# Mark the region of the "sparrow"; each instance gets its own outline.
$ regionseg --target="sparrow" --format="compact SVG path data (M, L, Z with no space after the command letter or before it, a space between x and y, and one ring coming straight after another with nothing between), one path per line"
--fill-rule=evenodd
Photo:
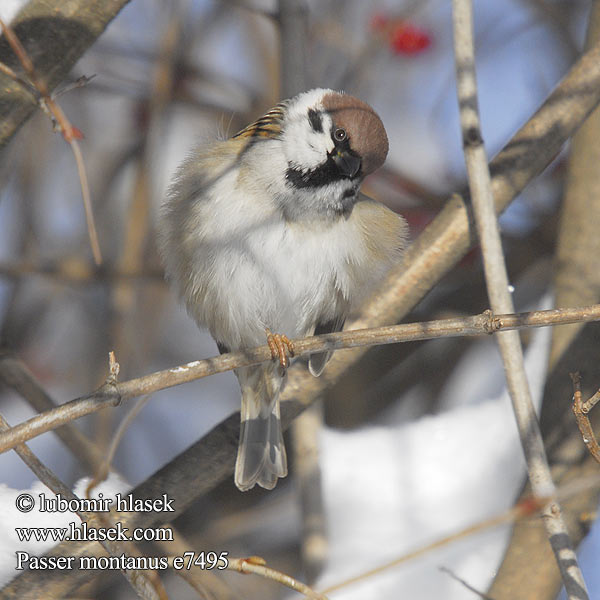
M216 141L195 149L179 167L162 206L158 229L160 250L167 276L199 326L208 328L221 353L244 350L269 342L275 361L235 370L242 393L240 438L235 469L235 485L244 492L257 485L270 490L287 474L286 453L281 432L279 399L289 355L294 353L291 339L341 330L347 317L399 259L408 237L404 218L358 191L364 178L382 165L388 152L388 140L382 121L369 105L350 95L329 89L314 89L283 101L229 139ZM331 353L321 353L310 356L308 368L313 375L320 376Z

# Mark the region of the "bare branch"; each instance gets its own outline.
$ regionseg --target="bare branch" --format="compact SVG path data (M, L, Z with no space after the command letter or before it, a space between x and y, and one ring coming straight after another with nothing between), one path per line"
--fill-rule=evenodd
M323 592L329 594L338 590L366 580L398 566L456 542L490 529L503 525L524 520L539 515L551 498L525 497L508 510L469 526L451 534L408 552L388 562L328 587ZM586 490L598 487L600 483L600 475L596 474L591 477L582 477L569 483L558 490L557 495L562 501L580 494Z
M327 600L327 597L323 594L318 593L314 591L308 586L288 575L267 566L265 560L259 557L250 557L248 558L229 558L227 568L245 574L253 573L272 580L276 581L289 588L299 592L309 598L317 600Z
M600 294L600 280L597 262L600 246L596 224L600 218L600 179L597 166L600 159L600 111L597 107L579 129L570 144L566 176L561 201L561 209L554 263L554 284L555 306L560 307L597 303ZM574 477L597 471L598 465L581 442L580 432L574 425L567 399L572 393L572 384L565 375L576 370L596 371L597 330L595 326L582 328L576 324L553 329L547 379L543 395L544 400L540 420L546 448L552 468L553 479L559 485ZM523 600L555 599L562 584L560 572L554 564L542 522L535 524L517 524L512 532L510 543L489 593L499 600L512 599L516 589ZM589 533L590 522L581 515L595 513L599 495L597 490L591 490L562 504L563 516L567 521L571 539L577 544ZM591 4L585 50L595 46L600 40L600 1L594 0ZM535 556L539 567L532 570L523 560L523 556ZM558 10L570 11L574 5L563 4ZM600 412L591 415L595 429ZM544 1L548 8L560 5ZM588 92L583 88L577 93L580 97ZM561 27L568 31L563 17ZM543 4L535 0L530 5Z
M16 262L0 262L0 277L16 279L26 276L35 275L49 278L58 283L83 285L106 281L143 279L164 282L164 274L162 269L154 269L148 268L131 270L98 268L90 265L89 261L74 258L64 262L33 263L24 261Z
M78 500L76 495L47 467L37 458L27 445L21 444L14 449L19 456L41 481L56 494L59 494L69 502ZM123 574L140 597L150 600L167 600L166 593L155 571L146 572L139 570L122 570ZM133 544L129 543L127 545L119 541L110 541L106 538L99 541L107 552L114 556L120 556L127 548L128 554L132 553ZM106 524L100 513L76 510L77 515L92 529L102 528ZM9 426L0 414L0 431L4 430Z
M554 286L556 307L572 306L595 303L600 297L600 271L597 260L600 253L600 237L597 230L597 224L600 219L600 144L600 110L596 108L573 138L568 160L564 196L562 200L556 248ZM553 331L549 365L551 370L581 330L581 324L558 328ZM600 41L600 2L595 0L592 4L589 20L586 47Z
M129 0L109 0L91 3L87 0L74 0L67 2L60 0L31 0L17 15L10 25L23 44L40 78L51 92L63 80L79 58L104 30L108 24ZM0 75L0 148L8 143L17 130L38 106L35 97L20 84L5 75ZM13 57L0 53L0 61L14 69Z
M489 300L492 310L499 312L513 312L514 308L504 258L495 208L490 174L482 138L476 85L472 0L453 0L454 41L457 79L457 87L464 152L474 212L484 260L484 268ZM524 366L522 347L517 332L499 332L497 338L502 358L508 388L527 465L529 477L534 494L539 497L553 497L555 490ZM569 599L588 599L587 590L558 502L552 499L543 510L543 518L549 541L553 549Z
M31 86L25 84L27 88L32 86L37 94L40 107L49 117L56 129L60 131L72 150L75 158L81 186L87 226L90 243L95 262L99 266L102 262L102 258L91 205L91 197L84 163L81 151L76 139L82 137L81 132L70 123L62 109L50 95L45 81L39 77L27 52L12 28L0 18L0 27L9 44L22 66L31 82ZM11 76L12 70L6 66L2 71ZM13 78L18 83L23 83L22 79L15 74Z
M12 388L40 413L55 408L56 404L23 362L10 352L0 351L0 381ZM56 433L73 455L93 472L103 463L104 458L97 447L72 423L68 423L57 429Z
M481 592L472 586L466 581L460 577L447 567L441 566L439 570L449 575L453 579L461 584L467 589L475 594L484 600L495 600L491 597Z
M111 375L100 389L86 396L68 402L34 417L0 434L0 453L7 451L16 445L72 421L110 406L116 406L126 400L223 372L272 360L270 345L264 345L255 348L196 361L123 382L119 382ZM600 305L575 309L563 309L494 316L490 311L470 317L382 327L362 330L351 330L305 338L293 341L296 356L307 356L316 352L354 348L364 348L376 345L432 339L442 337L454 337L490 334L503 330L519 329L584 321L600 321Z
M308 15L308 9L305 0L279 0L279 24L281 53L281 96L289 98L307 89L306 50L306 44L308 25L307 19Z
M595 460L600 463L600 447L598 443L588 416L589 411L595 406L600 399L600 390L596 392L593 396L586 401L582 401L581 383L581 378L579 373L572 373L571 376L574 391L572 408L584 443Z

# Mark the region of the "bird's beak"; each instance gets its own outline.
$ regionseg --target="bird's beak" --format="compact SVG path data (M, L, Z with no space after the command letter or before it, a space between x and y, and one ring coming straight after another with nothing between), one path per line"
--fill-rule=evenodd
M333 159L339 171L344 175L348 177L354 177L360 169L361 165L361 159L345 150L336 150L333 155Z

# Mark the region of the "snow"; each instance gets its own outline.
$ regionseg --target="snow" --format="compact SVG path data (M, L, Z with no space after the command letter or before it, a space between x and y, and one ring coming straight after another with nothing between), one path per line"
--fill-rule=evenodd
M349 433L325 430L321 436L323 481L330 546L329 564L317 587L322 589L398 558L407 553L503 512L511 507L523 483L525 467L509 398L503 384L503 371L494 339L477 342L456 367L454 377L463 382L462 388L449 384L448 410L436 415L425 416L411 423L363 428ZM465 588L438 568L444 566L476 588L484 591L492 580L506 545L509 528L504 526L468 538L335 592L335 599L348 600L375 596L380 600L408 597L415 600L437 597L449 600L466 598ZM539 405L544 382L550 329L537 329L525 357L527 373L535 402ZM501 386L500 394L486 397L485 388L493 390ZM486 362L488 369L479 369L475 356Z
M15 528L43 527L50 528L57 528L68 527L72 521L78 527L81 523L80 519L74 512L40 512L39 494L43 494L48 498L54 498L55 494L39 481L35 481L30 488L23 490L14 489L0 482L0 587L22 572L15 570L16 561L15 552L24 551L33 556L39 556L43 554L56 544L51 540L41 541L32 540L23 542L19 541ZM91 494L91 498L98 498L101 493L106 498L113 498L119 492L123 492L130 487L119 475L111 474L107 479L96 487ZM36 502L35 506L31 512L20 512L16 507L16 499L21 494L30 494ZM90 480L86 477L79 480L74 487L73 492L79 498L85 498L85 490Z

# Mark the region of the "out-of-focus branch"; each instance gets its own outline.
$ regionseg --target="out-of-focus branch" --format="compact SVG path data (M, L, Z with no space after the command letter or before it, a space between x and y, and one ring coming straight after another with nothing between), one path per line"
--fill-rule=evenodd
M475 70L473 10L472 0L453 0L454 47L455 51L457 87L464 153L478 234L481 243L488 296L493 310L500 312L514 312L514 306L509 290L509 282L502 247L497 217L495 212L490 173L481 131ZM517 331L499 332L497 338L503 362L506 380L527 465L529 478L534 494L538 497L553 497L552 501L547 503L542 513L548 539L553 550L569 600L588 599L587 590L567 528L561 514L561 508L554 496L555 490L525 370L521 343Z
M597 265L600 254L600 237L597 232L600 221L600 129L600 109L595 109L573 138L568 164L565 193L559 227L556 254L555 287L555 302L558 307L573 306L597 302L600 297L600 270ZM555 329L553 333L549 367L553 367L581 329L581 325L575 324ZM592 5L586 45L590 46L600 40L600 2L596 1Z
M77 140L83 137L81 131L72 125L56 101L50 94L46 83L38 74L27 52L13 29L0 19L0 28L11 49L19 61L22 68L25 72L30 85L8 67L0 62L3 72L25 87L29 93L32 87L40 107L51 120L55 130L60 132L65 140L70 146L74 156L80 181L87 226L93 257L97 265L103 263L91 204L91 196L83 157Z
M550 498L535 498L527 496L522 498L511 508L503 512L469 526L410 551L388 562L380 565L327 587L323 592L328 594L366 580L405 563L433 552L448 545L501 525L516 522L531 524L531 518L538 515ZM586 475L570 482L558 490L558 497L563 500L579 495L588 490L599 487L600 481L600 476L596 473Z
M308 9L305 0L279 0L279 11L278 15L280 27L281 65L281 96L285 98L291 97L305 90L307 86L306 51L306 45L308 26L307 22L308 16Z
M298 469L296 481L302 521L301 532L301 549L302 567L309 583L313 582L322 569L326 559L327 541L323 509L321 471L319 467L319 432L323 424L322 402L317 401L295 420L292 427L292 440L294 463ZM308 86L307 54L306 41L308 37L308 8L305 0L279 0L279 15L281 87L281 95L287 98L305 90Z
M597 166L600 159L600 111L597 107L573 138L568 165L565 193L559 227L556 255L555 276L555 305L561 307L596 301L600 296L600 273L597 267L600 244L596 225L600 217L600 178ZM541 417L541 423L547 452L552 466L553 481L562 486L566 479L597 470L598 464L588 455L566 400L572 392L568 372L581 371L589 373L588 382L597 371L597 328L568 325L554 330ZM561 582L558 572L550 560L550 552L541 523L537 526L516 523L503 561L489 593L499 600L514 597L515 590L519 590L519 596L525 600L550 600L556 598ZM569 501L563 508L570 535L575 543L579 543L588 532L590 523L580 515L596 513L599 495L597 491L591 491ZM587 49L597 47L600 40L600 3L596 0L591 5L586 45ZM538 568L531 570L523 561L524 556L537 556ZM595 412L591 416L592 424L600 425L600 414ZM583 88L579 94L588 93Z
M78 499L64 483L47 467L39 460L26 444L20 444L15 450L19 456L38 478L43 483L56 494L60 494L69 504L74 500L76 505ZM166 593L156 572L136 570L123 569L122 573L141 598L146 598L150 600L168 600ZM131 543L126 544L120 541L111 541L104 539L100 542L107 552L114 556L138 554ZM90 529L98 530L107 524L99 513L78 510L75 511L82 521L88 525ZM0 431L4 430L9 426L0 414ZM32 597L27 595L23 597Z
M492 183L497 212L501 212L524 187L546 167L562 146L600 101L600 43L582 56L537 112L513 138L505 148L491 163ZM407 251L402 265L392 271L387 279L362 309L361 316L352 323L353 328L365 328L398 321L460 260L474 239L464 201L458 196L451 199L444 209ZM217 426L208 434L135 489L135 497L148 498L166 493L175 499L176 513L170 515L173 519L233 472L239 436L239 415L235 414ZM336 353L321 378L312 378L303 367L292 367L282 397L282 420L285 427L329 385L355 364L365 350L354 349ZM2 600L20 598L34 590L43 591L47 597L64 595L97 573L90 571L55 571L27 571L6 586L0 593ZM51 555L76 555L94 550L94 543L69 543L52 548ZM130 513L124 521L124 526L145 527L159 521L155 512L143 513Z
M322 487L319 435L324 425L323 402L317 401L307 408L292 424L293 463L295 472L295 482L300 505L302 522L300 555L302 560L302 566L307 582L312 585L319 575L327 561L328 553L327 520L325 514Z
M11 25L17 36L22 42L39 76L45 83L50 92L62 81L80 57L102 33L108 24L129 0L109 0L91 3L87 0L72 0L68 3L61 0L31 0L15 17ZM0 73L0 148L6 145L17 130L38 106L35 97L18 82L9 77L6 73ZM4 39L0 39L0 61L19 73L18 61L6 44Z
M135 279L144 280L151 280L162 283L164 282L164 270L158 268L154 269L149 268L129 270L95 267L87 261L74 258L66 261L55 263L45 263L35 264L27 261L13 262L0 262L0 277L15 279L33 275L37 275L51 279L58 283L82 285L123 279L128 280Z
M223 372L272 360L270 346L264 345L255 348L196 361L123 382L117 382L115 377L111 375L100 389L84 397L68 402L34 417L0 434L0 453L7 451L16 445L86 415L97 412L109 406L115 406L126 400ZM492 334L500 331L552 325L579 320L592 321L600 320L600 304L576 309L551 310L495 316L489 311L470 317L381 327L362 330L350 330L310 337L293 341L296 356L306 356L318 352L356 348L365 348L375 345L432 339L442 337L454 337Z
M23 362L11 353L0 351L0 381L11 387L27 401L34 408L40 413L55 408L56 404L39 383ZM100 452L74 424L68 423L56 430L56 433L73 455L86 464L91 472L96 471L105 460Z

